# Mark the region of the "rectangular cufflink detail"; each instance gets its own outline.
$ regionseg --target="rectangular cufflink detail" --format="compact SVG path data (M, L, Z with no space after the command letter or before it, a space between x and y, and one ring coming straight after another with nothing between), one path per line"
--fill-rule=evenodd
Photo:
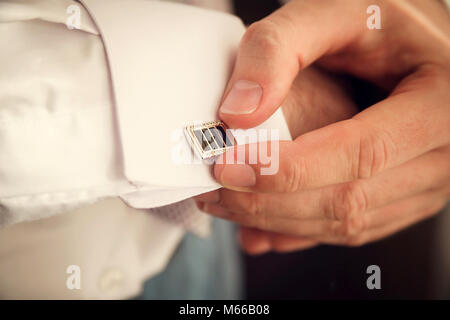
M187 126L185 129L190 145L201 158L204 159L210 158L224 153L227 149L236 145L236 141L234 137L222 121L213 121L201 124Z

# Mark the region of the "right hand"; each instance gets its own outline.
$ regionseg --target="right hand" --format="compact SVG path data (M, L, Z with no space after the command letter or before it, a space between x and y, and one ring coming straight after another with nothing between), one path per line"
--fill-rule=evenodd
M450 193L450 111L448 107L450 82L450 26L448 13L440 1L402 0L378 0L382 17L382 30L369 30L366 26L366 10L373 2L369 0L340 1L336 0L293 0L270 16L250 26L240 45L233 74L227 87L219 115L230 127L250 128L268 119L290 92L292 81L309 65L316 62L326 69L350 74L369 81L389 91L388 97L351 118L304 134L292 141L280 143L279 171L273 175L259 175L260 169L265 163L227 164L215 164L215 178L228 189L220 192L220 200L216 206L205 206L205 211L250 227L291 236L303 237L305 241L349 245L358 245L377 240L405 228L434 214L448 201ZM236 150L228 150L226 157Z
M349 94L344 88L339 79L331 76L313 67L309 67L296 77L288 94L282 104L282 110L292 137L293 139L303 134L308 132L342 120L349 119L359 111ZM240 239L241 245L245 251L251 254L256 254L271 250L283 251L295 249L304 249L312 246L317 243L308 239L293 237L271 232L240 226ZM213 204L217 199L217 195L222 192L229 192L222 188L221 191L213 191L196 197L197 204L202 210L206 203Z

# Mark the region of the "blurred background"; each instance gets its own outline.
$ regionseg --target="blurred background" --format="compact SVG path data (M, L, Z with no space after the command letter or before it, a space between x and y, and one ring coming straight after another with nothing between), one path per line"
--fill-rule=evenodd
M255 257L244 255L246 279L246 293L248 299L450 299L450 209L448 205L446 211L384 240L357 248L322 246L304 251L286 254L272 253ZM234 11L247 25L264 17L279 7L280 3L276 0L234 0ZM383 93L370 85L355 79L349 79L355 93L355 99L361 108L367 107L383 97ZM374 264L381 268L381 290L367 290L366 281L369 276L366 272L367 267Z

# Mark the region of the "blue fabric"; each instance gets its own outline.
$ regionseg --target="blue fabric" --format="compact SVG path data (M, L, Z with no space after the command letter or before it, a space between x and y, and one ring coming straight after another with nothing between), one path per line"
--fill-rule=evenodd
M241 256L236 239L235 226L228 222L214 218L212 227L213 231L210 237L203 239L191 234L187 234L177 249L167 267L164 271L146 282L142 294L137 299L141 300L154 299L242 299L242 265Z

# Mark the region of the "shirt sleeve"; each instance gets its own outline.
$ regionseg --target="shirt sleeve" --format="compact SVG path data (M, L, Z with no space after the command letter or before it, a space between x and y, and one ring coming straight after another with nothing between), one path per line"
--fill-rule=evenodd
M197 234L208 234L207 217L200 213L192 201L181 201L209 189L200 188L175 190L156 186L147 180L138 184L124 175L124 156L117 122L113 88L108 61L102 36L90 15L79 2L68 0L52 0L20 1L0 1L0 82L0 227L27 221L39 219L66 212L94 203L103 198L120 197L129 205L136 208L160 207L150 212L161 217L166 216L177 225L173 212L205 221L200 224L182 223L185 228ZM148 119L155 118L154 110L146 110L127 123L125 131L133 128L135 119L143 118ZM127 143L140 148L149 148L147 136L143 135ZM126 108L128 113L137 112L131 108ZM141 80L139 86L146 86ZM131 105L128 100L124 105Z
M67 0L55 1L15 1L0 2L0 92L0 224L5 225L52 215L89 203L112 194L130 191L130 186L121 173L120 153L115 130L111 89L103 45L98 30L82 6L77 6L81 20L80 28L74 30L67 27L66 20L72 13L67 9L76 2Z
M132 207L144 209L166 206L220 187L212 176L210 166L194 158L182 129L196 121L210 121L216 119L218 106L231 70L232 62L240 39L246 29L237 17L228 14L160 1L116 0L60 0L0 1L0 69L0 225L41 218L91 203L103 198L118 196ZM279 139L289 140L290 136L283 114L279 111L259 127L263 129L279 129Z

